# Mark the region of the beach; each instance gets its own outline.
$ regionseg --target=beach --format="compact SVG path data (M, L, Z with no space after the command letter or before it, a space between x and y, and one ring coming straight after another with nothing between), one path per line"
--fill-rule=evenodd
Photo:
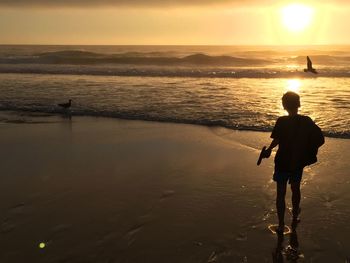
M183 0L86 0L0 0L0 263L331 263L350 263L350 39L349 28L350 0L345 1Z
M273 262L277 243L277 236L269 231L268 226L277 222L275 207L275 185L272 180L273 158L266 160L258 168L256 161L262 146L269 144L269 132L240 131L223 128L170 123L138 121L96 117L84 117L26 113L21 116L8 114L0 124L0 198L0 263L29 262ZM325 145L320 148L317 164L305 169L302 185L301 220L296 230L299 247L299 262L349 262L350 258L350 226L349 162L350 140L327 138ZM288 246L291 235L285 235L283 246ZM291 215L286 214L286 223L290 225ZM291 206L289 191L287 197L287 207Z

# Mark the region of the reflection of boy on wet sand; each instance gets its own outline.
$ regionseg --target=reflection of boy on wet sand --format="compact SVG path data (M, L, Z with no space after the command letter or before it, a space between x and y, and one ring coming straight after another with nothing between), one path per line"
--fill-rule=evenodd
M284 248L283 244L284 240L284 234L280 232L281 233L278 233L277 245L275 249L272 253L272 262L275 263L281 263L285 262L283 254L284 254L287 260L287 262L297 262L298 259L303 255L299 250L299 245L297 233L297 222L295 221L294 220L291 226L291 231L289 237L289 244L288 246Z
M299 206L301 197L300 190L300 184L304 167L317 161L316 156L317 150L324 142L324 138L320 129L309 117L297 114L300 106L300 100L299 95L293 92L286 92L282 98L282 102L284 109L288 112L288 116L279 117L271 134L272 141L268 149L262 152L262 158L268 158L273 148L279 145L275 158L275 169L273 179L277 184L277 189L276 204L279 223L278 232L283 232L284 228L285 200L287 181L291 185L292 197L292 207L293 221L298 221L300 210Z

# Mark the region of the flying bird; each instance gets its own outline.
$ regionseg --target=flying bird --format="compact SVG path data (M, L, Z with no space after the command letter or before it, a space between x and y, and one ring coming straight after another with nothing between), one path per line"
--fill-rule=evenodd
M318 73L312 66L312 62L310 58L309 57L308 55L307 58L307 69L304 69L304 72L310 72L315 74L319 74Z
M72 101L70 98L68 103L62 103L57 105L61 107L63 107L61 108L67 109L71 107L71 103Z

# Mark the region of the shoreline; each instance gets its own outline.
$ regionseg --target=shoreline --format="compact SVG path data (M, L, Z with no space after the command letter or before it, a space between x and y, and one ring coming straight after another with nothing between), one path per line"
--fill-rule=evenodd
M49 123L48 118L52 118L55 120L52 122L59 122L65 119L78 118L89 118L117 120L132 121L139 121L159 123L169 124L190 125L202 127L213 128L218 128L227 129L233 131L251 132L264 133L271 133L272 129L260 130L256 129L244 128L235 128L228 126L216 124L202 123L198 122L198 123L188 121L188 122L172 120L151 119L142 119L130 117L101 115L68 114L57 111L46 112L19 110L0 110L0 125L5 123L12 124L21 124L19 123L28 124L35 124L41 122L36 120L41 119L43 123ZM337 139L342 139L346 140L350 139L350 135L346 134L336 134L336 135L323 132L324 136L328 138Z

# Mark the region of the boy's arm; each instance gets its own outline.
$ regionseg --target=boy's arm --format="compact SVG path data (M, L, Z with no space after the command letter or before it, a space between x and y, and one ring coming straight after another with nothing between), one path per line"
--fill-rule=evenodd
M279 140L275 138L274 138L267 150L271 150L270 151L274 148L279 144Z
M271 134L271 138L273 139L269 147L265 150L264 154L264 158L269 158L271 154L272 149L276 147L279 143L279 139L281 132L281 118L278 118L274 127Z

